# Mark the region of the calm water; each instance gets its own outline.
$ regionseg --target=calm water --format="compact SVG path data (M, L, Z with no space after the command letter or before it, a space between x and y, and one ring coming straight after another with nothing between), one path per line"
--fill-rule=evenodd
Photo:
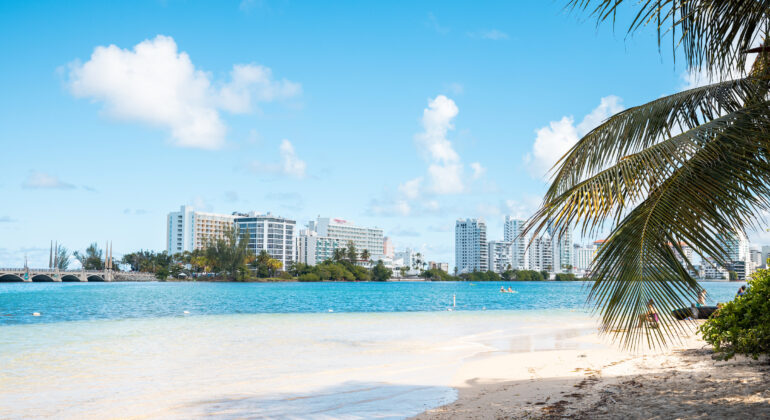
M128 283L0 283L0 325L102 319L115 319L195 315L276 313L351 312L421 312L444 311L452 306L454 294L456 301L455 310L468 311L495 310L518 310L587 309L586 298L590 283L576 282L490 282L478 283L456 282L328 283L163 283ZM741 283L703 282L712 302L731 300ZM498 293L501 286L513 288L517 293L513 294ZM31 317L34 312L41 313L40 317Z
M218 283L162 283L0 284L0 419L45 418L80 419L131 418L218 418L402 419L454 400L458 392L449 385L465 359L503 352L592 348L597 345L581 338L596 332L596 322L585 310L586 287L580 283L411 283L230 284ZM704 283L713 300L729 300L740 285L733 283ZM499 294L500 285L517 290L516 294ZM449 312L454 294L458 305Z

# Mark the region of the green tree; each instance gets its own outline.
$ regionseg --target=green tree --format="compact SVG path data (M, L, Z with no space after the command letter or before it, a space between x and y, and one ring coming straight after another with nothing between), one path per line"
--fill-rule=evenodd
M75 251L74 256L81 264L85 270L104 270L104 262L102 259L103 255L103 251L99 248L97 243L93 243L82 253Z
M55 262L56 267L60 270L67 270L69 266L71 259L70 254L66 247L60 245L56 251Z
M399 266L400 275L402 278L406 277L407 274L409 270L409 267L405 266L401 266L400 268Z
M360 259L364 262L369 263L371 259L371 257L370 252L366 249L365 249L361 252L360 257Z
M344 261L347 257L347 255L345 249L341 248L335 248L333 251L332 261L339 263L340 262Z
M738 280L738 276L737 272L731 270L729 271L728 272L729 280L732 281L736 281Z
M611 233L595 257L592 269L593 284L589 297L601 311L603 331L624 331L623 344L635 348L646 339L648 343L661 342L682 330L670 315L671 310L693 303L702 289L687 271L693 267L679 244L686 243L704 258L712 258L725 266L727 253L718 237L746 229L757 221L757 214L767 209L770 196L770 149L767 142L770 125L770 107L768 100L770 51L766 40L770 7L766 1L728 0L644 0L632 3L637 8L628 33L652 23L658 34L658 42L669 35L674 49L679 47L688 66L722 76L742 71L749 54L760 53L749 74L735 80L726 80L667 96L613 115L579 140L554 168L552 182L539 211L530 219L525 234L535 234L549 228L559 233L578 225L586 236L596 236L604 230L606 220L612 224ZM618 0L569 0L570 8L589 11L600 22L617 17L617 9L631 3ZM660 329L637 321L653 298L661 315ZM754 42L762 42L763 48L752 49Z
M348 261L353 264L355 264L358 260L358 254L355 245L353 241L348 241L346 252L346 256Z
M232 227L220 237L209 241L204 249L206 258L211 264L214 271L226 279L238 281L246 279L249 275L250 271L247 266L247 262L251 254L248 248L248 232L242 233Z

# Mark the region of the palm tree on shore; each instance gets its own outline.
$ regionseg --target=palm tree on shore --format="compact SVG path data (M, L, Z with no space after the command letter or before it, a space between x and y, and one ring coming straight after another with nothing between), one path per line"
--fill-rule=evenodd
M608 223L612 230L596 257L590 271L594 282L589 297L601 313L604 332L622 332L622 343L633 348L644 342L657 347L682 331L670 315L670 310L695 302L701 287L687 271L693 268L680 244L688 243L703 260L710 258L725 265L727 252L720 238L758 226L761 213L770 210L770 104L767 99L770 86L770 44L767 40L770 18L770 3L766 0L642 0L629 28L629 34L647 25L656 26L659 46L665 36L671 36L674 50L680 49L688 66L716 76L716 83L680 92L618 113L581 138L554 167L552 181L539 211L529 220L526 232L533 235L550 228L562 235L570 225L580 228L584 236L597 236ZM586 11L600 23L614 18L623 0L569 0L568 8ZM648 300L652 299L663 319L655 325L637 322L646 313ZM741 73L748 61L757 57L750 71ZM728 76L739 74L737 79L728 80Z

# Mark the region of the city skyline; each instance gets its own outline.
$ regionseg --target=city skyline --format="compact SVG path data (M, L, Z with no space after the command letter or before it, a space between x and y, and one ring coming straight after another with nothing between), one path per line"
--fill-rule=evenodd
M454 266L453 228L456 218L485 218L490 239L501 239L505 214L523 218L534 212L547 185L541 176L576 139L613 112L698 83L681 65L655 49L652 30L627 39L568 14L558 4L490 2L468 9L443 2L372 4L299 5L290 2L236 1L214 5L194 2L147 1L116 5L7 2L0 6L0 35L10 40L3 65L0 137L7 158L0 184L6 205L0 208L0 263L20 266L26 254L33 265L45 266L52 238L72 250L112 239L116 256L139 249L163 250L166 213L182 203L220 214L235 210L288 215L301 224L320 215L338 215L363 225L381 227L400 249L408 247ZM565 65L582 69L578 78L563 77ZM751 233L753 242L770 243L767 232Z

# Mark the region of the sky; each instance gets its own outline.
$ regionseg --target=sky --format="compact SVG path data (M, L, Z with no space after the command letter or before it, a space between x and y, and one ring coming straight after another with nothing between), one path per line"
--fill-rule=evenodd
M615 112L700 83L666 47L659 50L653 29L625 35L630 10L624 10L615 27L563 9L566 1L390 2L255 0L230 1L138 0L129 2L76 1L0 2L0 93L0 141L3 170L0 179L0 266L20 266L26 254L32 266L46 267L50 240L55 240L72 250L83 250L92 242L113 242L115 256L140 249L165 250L166 215L186 203L208 212L267 212L295 219L300 226L319 216L344 218L360 225L382 227L397 249L410 247L423 253L427 260L454 262L454 224L457 218L483 217L488 223L488 239L501 239L504 214L525 218L535 211L547 186L547 170L582 135ZM765 240L765 234L752 236L755 242Z

